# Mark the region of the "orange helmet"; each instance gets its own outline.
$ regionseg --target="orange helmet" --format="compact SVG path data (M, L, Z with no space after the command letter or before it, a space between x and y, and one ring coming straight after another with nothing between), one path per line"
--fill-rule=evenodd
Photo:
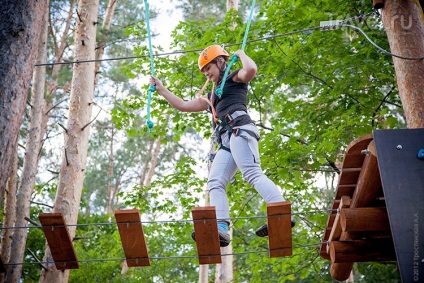
M203 72L203 68L209 63L219 56L224 56L226 60L227 59L229 58L229 54L228 53L225 49L218 45L211 45L203 50L200 55L198 61L199 68L201 72Z

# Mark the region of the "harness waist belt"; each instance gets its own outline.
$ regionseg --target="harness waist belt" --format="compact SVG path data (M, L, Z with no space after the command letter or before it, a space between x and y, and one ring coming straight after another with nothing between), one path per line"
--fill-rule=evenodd
M233 120L241 116L246 115L247 115L247 112L245 111L241 111L235 111L231 114L226 115L226 116L223 121L220 122L217 127L217 131L219 132L225 127L229 124L233 122Z

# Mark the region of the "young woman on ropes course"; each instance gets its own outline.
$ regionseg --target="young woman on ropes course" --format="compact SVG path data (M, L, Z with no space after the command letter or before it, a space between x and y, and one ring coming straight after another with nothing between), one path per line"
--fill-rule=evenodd
M257 128L248 113L246 104L247 100L248 84L256 75L257 67L254 61L242 50L237 50L234 54L241 60L242 68L230 73L223 83L224 74L228 66L229 55L225 49L218 45L212 45L203 50L199 56L198 63L201 72L205 74L208 80L214 83L213 91L204 96L188 101L183 100L164 87L161 81L155 77L151 76L150 83L175 108L184 112L195 112L209 110L213 113L215 134L219 147L213 160L208 179L208 187L210 198L210 205L216 208L220 241L222 247L229 245L230 239L228 228L230 223L229 210L229 204L226 192L226 186L236 173L237 169L241 171L243 178L252 185L267 203L280 202L284 200L278 188L263 172L260 166L258 143L260 136ZM268 228L266 223L255 232L258 236L263 237L268 235ZM215 84L221 87L223 93L219 94L215 89ZM193 231L192 238L196 237Z

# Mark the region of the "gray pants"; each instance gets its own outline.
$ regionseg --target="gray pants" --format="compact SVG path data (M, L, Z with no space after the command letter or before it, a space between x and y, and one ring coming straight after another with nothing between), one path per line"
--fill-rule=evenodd
M221 149L217 151L210 170L208 182L208 187L210 198L210 205L215 206L218 220L222 220L230 222L228 198L226 192L226 185L234 176L239 168L245 181L254 187L266 203L280 202L284 200L278 188L263 172L260 166L259 152L258 147L258 141L248 133L241 131L239 136L232 135L230 139L226 132L221 136L223 145L231 150L231 152ZM254 123L240 127L240 129L245 129L255 133L259 137L258 131Z

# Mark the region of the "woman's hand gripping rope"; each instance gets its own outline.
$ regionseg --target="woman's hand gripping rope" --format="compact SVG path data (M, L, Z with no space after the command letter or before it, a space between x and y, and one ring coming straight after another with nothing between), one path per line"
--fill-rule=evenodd
M148 89L148 94L147 111L147 125L149 129L149 132L152 132L153 126L154 128L154 123L151 121L150 116L150 108L152 96L152 93L156 91L156 89L155 85L150 85Z

